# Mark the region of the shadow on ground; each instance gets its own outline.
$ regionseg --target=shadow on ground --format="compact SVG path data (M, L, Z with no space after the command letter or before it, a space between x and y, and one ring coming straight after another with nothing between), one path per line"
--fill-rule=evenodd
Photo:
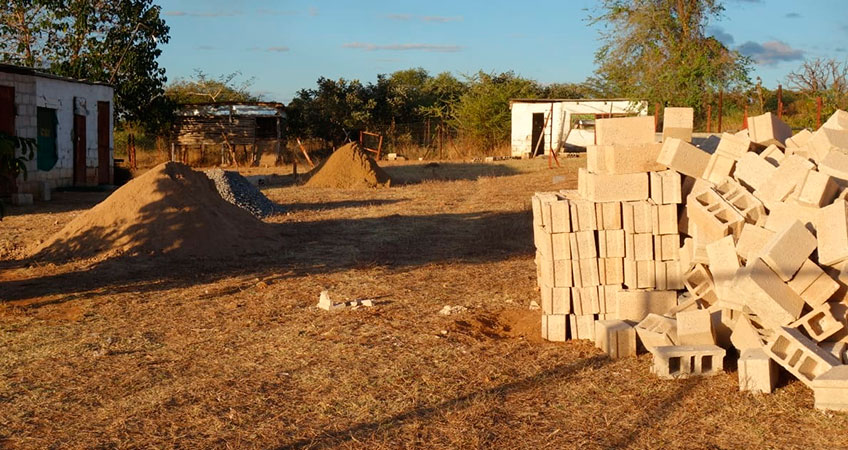
M489 163L469 163L431 162L433 163L384 166L383 169L391 176L393 185L408 185L421 183L427 181L444 181L475 180L481 177L499 177L515 175L521 173L514 168L503 164Z

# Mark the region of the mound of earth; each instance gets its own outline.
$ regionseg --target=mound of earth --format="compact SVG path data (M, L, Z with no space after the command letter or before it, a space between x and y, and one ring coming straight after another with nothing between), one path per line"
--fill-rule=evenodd
M220 259L237 254L262 253L274 248L275 239L270 225L263 223L248 212L224 200L219 194L213 182L205 174L178 163L169 162L159 165L121 187L100 203L77 217L56 234L36 248L32 254L35 259L67 260L124 255L164 255Z
M355 189L379 187L389 187L391 182L389 175L355 143L350 143L336 150L330 157L313 170L312 174L305 185L311 187L324 187L346 189Z

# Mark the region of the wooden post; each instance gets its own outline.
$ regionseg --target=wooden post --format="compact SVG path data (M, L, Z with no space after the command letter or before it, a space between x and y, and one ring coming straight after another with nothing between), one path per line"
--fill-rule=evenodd
M711 120L712 116L711 111L711 104L707 104L707 114L706 131L707 133L711 133Z
M723 90L720 90L719 94L718 107L718 124L717 133L721 133L722 131L723 106Z
M823 103L822 102L822 97L820 96L816 98L816 127L817 129L821 127L822 123L821 119Z
M741 129L743 129L741 130L747 129L748 111L748 106L747 103L744 107L743 121Z
M276 133L275 152L276 154L275 165L278 165L282 163L282 150L281 145L282 133L281 122L280 117L276 117Z
M659 103L658 103L656 104L655 105L654 117L655 127L655 132L656 132L658 128L659 112Z
M782 85L780 84L778 85L777 96L778 110L777 114L779 119L782 119L784 106L783 103L783 96Z

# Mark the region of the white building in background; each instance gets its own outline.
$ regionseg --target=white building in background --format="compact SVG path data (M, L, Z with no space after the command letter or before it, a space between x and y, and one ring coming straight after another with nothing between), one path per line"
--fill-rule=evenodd
M0 132L20 137L37 139L36 157L28 163L28 178L24 181L20 176L17 182L19 192L37 194L44 187L82 186L113 183L113 87L103 84L61 77L24 67L0 64ZM0 186L0 191L8 190L8 186Z
M593 122L594 118L637 115L647 115L648 105L646 101L636 101L625 99L515 99L510 101L511 117L511 155L518 157L533 153L538 144L537 154L548 154L552 148L556 152L563 151L566 145L581 147L594 144L594 133ZM581 119L587 119L582 124Z

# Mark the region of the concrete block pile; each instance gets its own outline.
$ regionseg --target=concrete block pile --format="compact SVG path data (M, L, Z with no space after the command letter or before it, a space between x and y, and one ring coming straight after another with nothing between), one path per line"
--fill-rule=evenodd
M796 132L771 113L749 118L747 129L735 134L725 133L704 148L692 144L692 110L685 108L666 108L662 143L656 143L653 116L596 120L596 145L587 147L587 168L579 170L577 190L535 194L533 201L537 272L543 309L542 334L547 340L590 339L613 358L634 356L641 348L653 354L652 372L661 378L707 376L722 372L725 358L737 358L740 390L768 393L774 389L781 368L814 390L818 409L848 410L848 336L848 113L839 110L818 130Z

